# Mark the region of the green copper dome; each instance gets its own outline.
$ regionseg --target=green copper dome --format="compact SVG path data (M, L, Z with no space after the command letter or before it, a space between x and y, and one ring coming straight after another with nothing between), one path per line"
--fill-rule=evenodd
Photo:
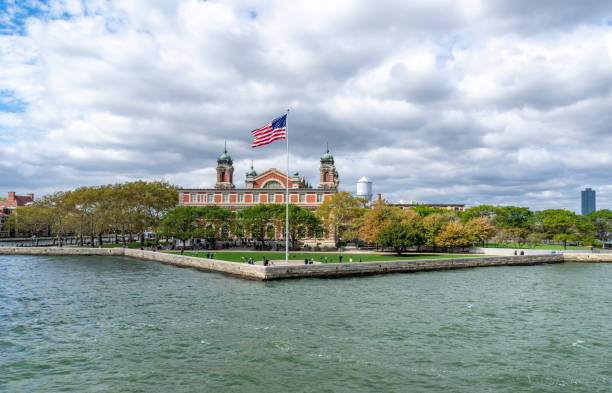
M254 169L252 164L249 170L246 172L246 176L248 177L252 177L257 176L257 173Z
M226 146L224 149L224 152L219 156L217 161L219 164L222 163L226 163L230 165L234 164L230 156L227 152Z
M334 160L333 156L329 153L329 149L327 147L326 152L321 158L321 162L331 162L333 165Z

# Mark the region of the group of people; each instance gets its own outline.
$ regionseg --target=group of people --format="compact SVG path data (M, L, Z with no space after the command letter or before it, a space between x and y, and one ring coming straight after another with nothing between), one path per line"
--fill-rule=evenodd
M264 255L263 260L263 266L269 266L271 263L270 259L269 261ZM254 265L255 263L252 257L249 257L247 261L247 264ZM242 258L244 262L244 257L242 257Z
M525 255L524 251L522 249L520 252L520 255ZM514 255L519 255L516 249L514 252Z

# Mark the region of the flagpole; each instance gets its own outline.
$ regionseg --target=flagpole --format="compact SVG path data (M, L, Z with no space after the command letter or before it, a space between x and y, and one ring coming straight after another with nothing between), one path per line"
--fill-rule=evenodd
M287 157L287 161L286 184L286 232L286 245L285 260L288 265L289 247L289 138L288 115L290 110L287 108L286 129L286 137Z

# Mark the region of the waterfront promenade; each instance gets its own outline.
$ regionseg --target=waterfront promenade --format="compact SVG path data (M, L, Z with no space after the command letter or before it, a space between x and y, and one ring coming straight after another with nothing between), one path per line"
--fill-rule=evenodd
M514 256L514 255L481 256L447 259L406 260L367 262L313 264L309 265L297 264L264 266L195 257L159 252L118 248L70 248L48 247L0 247L0 254L40 255L47 256L74 255L86 256L90 255L105 256L122 256L212 272L220 273L244 278L264 281L294 278L325 278L394 273L402 273L482 267L495 266L519 266L571 262L612 262L612 254L602 254L580 253Z

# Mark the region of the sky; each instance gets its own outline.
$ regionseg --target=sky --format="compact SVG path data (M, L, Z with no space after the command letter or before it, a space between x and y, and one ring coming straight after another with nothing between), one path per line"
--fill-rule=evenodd
M336 161L342 190L356 192L356 180L366 175L373 183L373 190L390 201L528 206L533 209L562 208L580 212L580 189L591 187L597 191L597 209L612 208L612 1L527 0L329 1L70 0L3 0L0 4L0 196L8 192L44 194L72 188L137 180L165 180L184 188L214 187L216 160L226 144L234 163L236 187L242 187L251 161L259 173L273 167L286 171L285 143L281 141L253 150L250 132L289 110L290 173L298 172L317 187L319 160L328 145Z

